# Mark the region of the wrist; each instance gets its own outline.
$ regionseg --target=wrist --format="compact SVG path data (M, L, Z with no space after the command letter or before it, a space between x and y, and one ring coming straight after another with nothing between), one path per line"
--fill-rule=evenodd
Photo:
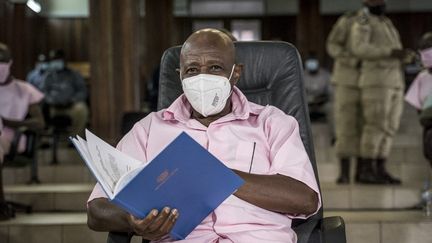
M128 236L132 237L132 236L136 234L136 233L133 221L133 216L129 214L126 214L127 230Z

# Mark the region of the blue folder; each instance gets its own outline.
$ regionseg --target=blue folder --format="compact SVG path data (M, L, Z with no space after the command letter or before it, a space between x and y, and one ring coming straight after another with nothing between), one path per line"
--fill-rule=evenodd
M228 197L238 189L244 182L241 178L183 131L178 137L174 140L141 171L114 197L113 202L138 218L144 218L154 208L160 211L166 206L178 209L179 217L170 234L173 239L183 239Z

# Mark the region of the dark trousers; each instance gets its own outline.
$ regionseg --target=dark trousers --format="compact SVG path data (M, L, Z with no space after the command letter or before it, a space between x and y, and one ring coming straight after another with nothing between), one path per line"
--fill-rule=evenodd
M427 126L429 127L425 127L423 131L423 151L426 158L427 158L431 165L432 167L432 126Z

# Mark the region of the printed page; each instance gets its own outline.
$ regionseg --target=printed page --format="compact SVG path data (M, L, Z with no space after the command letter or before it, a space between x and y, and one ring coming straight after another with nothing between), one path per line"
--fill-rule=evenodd
M75 147L90 170L104 190L106 194L107 194L109 198L113 198L114 197L113 190L111 190L111 186L106 184L105 180L102 176L102 175L98 170L96 166L93 162L89 153L88 152L87 145L86 141L78 136L77 137L79 138L70 138Z
M142 165L134 169L133 169L121 177L117 183L114 189L114 194L116 194L124 188L139 172L146 167L147 164L142 164Z
M103 188L109 191L114 194L116 186L122 176L134 169L143 165L143 163L121 152L104 141L86 129L87 148L92 160L92 166L95 171L94 173L99 175L99 176L104 182L100 184L108 188Z

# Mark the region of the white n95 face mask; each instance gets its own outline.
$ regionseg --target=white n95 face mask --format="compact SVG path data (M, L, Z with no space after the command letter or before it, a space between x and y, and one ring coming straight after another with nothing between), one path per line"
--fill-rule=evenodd
M208 74L201 74L187 78L182 80L182 86L186 97L193 108L198 112L205 117L216 114L222 111L225 106L227 101L230 96L231 92L231 86L229 81L231 78L235 65L233 65L229 79L223 76Z

